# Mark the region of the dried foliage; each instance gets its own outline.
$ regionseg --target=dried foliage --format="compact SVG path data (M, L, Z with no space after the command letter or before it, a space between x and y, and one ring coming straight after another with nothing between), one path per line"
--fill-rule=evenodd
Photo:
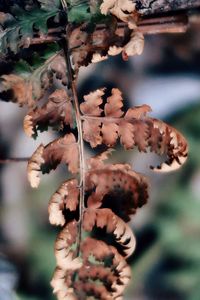
M50 200L49 205L49 220L52 225L57 225L63 226L65 223L65 217L63 212L66 208L70 211L76 211L77 207L78 207L79 197L78 181L75 179L73 179L63 183Z
M52 169L56 169L59 163L63 163L67 164L69 171L73 173L73 174L78 172L79 159L79 155L78 146L74 135L71 133L67 135L66 134L63 138L59 138L44 147L42 143L37 149L29 160L27 169L28 173L28 178L30 183L32 187L38 187L40 182L39 173L41 171L44 173L49 173Z
M46 130L50 126L57 127L55 128L62 129L66 125L73 127L73 111L72 104L69 97L64 89L60 90L55 90L49 97L47 102L41 108L37 107L33 110L29 112L26 116L24 120L24 130L26 134L30 137L35 136L38 130L41 131Z
M110 13L116 16L117 18L126 23L128 23L129 28L132 29L136 27L136 19L135 8L136 4L132 2L134 1L128 0L103 0L103 2L101 5L100 10L101 8L101 13L106 15L109 13Z
M4 75L1 77L3 81L1 91L5 91L12 90L13 94L13 102L15 102L19 104L19 106L22 106L26 104L29 106L35 105L32 97L32 87L31 83L27 80L17 75L13 74L8 74L10 75Z
M11 97L9 100L22 106L26 105L30 108L34 108L38 106L38 102L44 98L48 93L49 90L55 85L55 81L65 87L68 83L67 75L66 70L66 64L63 56L59 52L55 53L48 50L47 59L41 60L41 65L34 67L34 68L25 61L22 60L16 63L16 74L12 73L10 74L1 76L0 80L0 93L8 91L12 91ZM20 75L17 74L20 70ZM61 98L61 95L58 96Z
M12 61L12 66L7 73L1 75L0 92L8 100L17 103L21 106L26 105L29 110L24 120L24 131L30 137L36 138L38 133L52 127L60 132L61 136L45 146L41 144L32 155L28 163L27 173L31 186L35 188L39 186L41 173L48 173L62 163L67 165L69 173L73 175L64 182L52 196L49 203L49 220L51 224L62 227L55 244L56 268L51 284L58 300L74 299L122 299L124 290L130 280L131 272L126 260L135 250L135 238L128 224L132 215L148 201L148 183L146 177L133 171L129 164L105 164L105 160L112 154L113 148L118 141L126 149L137 147L139 151L145 152L149 150L158 154L167 156L167 160L153 170L170 171L178 168L186 161L188 149L186 140L178 131L161 121L147 116L151 109L148 105L131 108L124 112L122 93L116 88L111 90L111 95L105 99L105 88L99 89L84 96L84 101L79 105L76 89L76 78L80 67L106 59L110 56L121 54L125 61L129 56L142 53L144 42L143 34L137 28L138 15L134 1L111 0L95 1L35 0L21 6L12 5L0 14L0 47L2 57ZM84 139L92 148L104 144L108 149L85 162Z
M147 202L148 196L148 185L147 181L145 177L131 170L131 166L127 164L122 164L108 165L100 166L93 161L93 168L88 171L86 178L86 190L92 192L88 199L88 208L98 208L102 205L109 205L108 201L112 201L112 197L117 198L120 214L125 221L129 221L131 215L135 213L137 208L141 207Z
M78 70L82 66L86 66L90 63L96 63L106 59L110 56L114 56L122 53L123 60L127 60L129 56L138 55L142 54L144 46L144 38L142 33L138 31L135 22L135 30L118 27L118 24L115 22L113 20L109 27L103 28L103 29L96 27L92 32L88 32L86 24L72 30L69 40L69 46L72 52L72 59L75 69Z
M79 106L83 114L83 131L85 140L90 143L91 147L95 147L99 145L104 144L109 147L113 147L119 139L120 143L124 146L125 149L131 149L137 146L139 151L145 152L149 149L157 154L161 155L166 154L167 158L166 162L156 167L157 170L168 171L177 169L186 161L188 150L187 143L183 136L172 127L159 120L147 116L147 113L152 109L147 105L128 109L125 114L122 110L123 103L122 102L121 92L117 89L112 89L112 95L108 98L103 110L101 107L103 102L102 96L104 95L104 89L91 93L84 97L84 102Z

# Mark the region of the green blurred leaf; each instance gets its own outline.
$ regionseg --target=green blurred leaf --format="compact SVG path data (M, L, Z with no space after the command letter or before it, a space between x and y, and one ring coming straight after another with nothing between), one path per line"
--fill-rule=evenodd
M30 11L26 11L21 8L17 6L12 6L12 13L15 19L8 23L4 31L0 33L0 52L7 53L9 48L12 52L16 53L19 51L21 44L25 44L29 45L30 39L33 37L34 29L38 29L41 33L46 34L48 29L47 26L47 22L51 17L55 17L59 11L56 7L52 7L51 11L46 11L39 9L35 9Z
M91 15L88 4L83 4L85 3L72 7L69 11L68 18L69 22L73 22L78 23L89 21L91 20Z

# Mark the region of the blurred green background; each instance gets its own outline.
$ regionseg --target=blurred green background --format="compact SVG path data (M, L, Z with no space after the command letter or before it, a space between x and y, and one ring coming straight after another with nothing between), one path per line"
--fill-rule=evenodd
M151 187L149 202L132 218L131 225L137 237L137 247L136 251L129 260L132 268L132 280L125 296L125 300L200 300L200 294L200 117L200 22L197 17L187 34L159 35L146 37L145 52L139 57L135 57L127 62L123 62L120 56L87 68L82 68L79 81L79 93L81 101L83 95L94 89L106 86L110 88L119 87L127 101L126 106L139 105L145 103L151 105L153 110L152 116L163 119L181 131L188 139L190 151L189 159L183 168L176 172L164 175L154 174L147 167L155 161L155 157L137 154L137 151L125 152L119 149L119 153L115 155L116 160L131 162L135 169L148 175ZM16 164L0 165L0 296L0 300L20 299L25 300L48 300L55 299L49 283L55 266L53 250L57 229L48 224L48 218L47 209L49 198L66 176L66 168L61 168L45 177L38 190L31 190L26 179L26 163ZM56 133L42 134L37 144L26 137L22 129L22 122L25 112L13 104L0 102L0 157L19 156L30 156L36 147L41 141L45 143L53 138Z

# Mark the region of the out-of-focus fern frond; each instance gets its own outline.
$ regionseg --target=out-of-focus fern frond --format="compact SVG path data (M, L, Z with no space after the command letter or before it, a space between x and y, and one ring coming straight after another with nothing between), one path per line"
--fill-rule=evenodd
M17 53L21 46L28 47L33 36L36 29L40 33L46 34L48 29L47 25L47 21L51 18L56 16L58 12L58 7L54 6L50 10L46 10L36 9L29 11L24 10L18 6L13 6L11 10L13 18L10 14L6 17L8 19L4 21L4 29L0 33L0 53L7 53L9 48L11 52Z

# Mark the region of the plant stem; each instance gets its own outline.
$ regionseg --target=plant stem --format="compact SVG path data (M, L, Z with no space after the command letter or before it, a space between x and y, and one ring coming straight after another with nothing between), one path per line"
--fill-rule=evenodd
M84 207L85 189L85 167L84 150L83 133L81 117L77 93L77 89L75 81L73 77L73 71L70 59L70 55L67 37L66 40L63 41L63 45L64 53L66 61L68 76L69 82L69 86L71 90L72 94L72 101L74 104L76 120L78 135L79 154L80 158L80 183L79 181L80 191L79 212L79 220L78 237L77 256L79 256L80 250L80 245L82 238L82 222L84 210L85 206Z
M103 122L107 121L108 122L119 122L124 118L118 117L106 117L108 116L103 117L105 116L101 117L97 116L85 115L81 115L81 120L94 120Z
M0 159L0 164L4 164L16 162L26 162L31 158L29 157L23 157L19 158L15 157L17 158L12 158Z

